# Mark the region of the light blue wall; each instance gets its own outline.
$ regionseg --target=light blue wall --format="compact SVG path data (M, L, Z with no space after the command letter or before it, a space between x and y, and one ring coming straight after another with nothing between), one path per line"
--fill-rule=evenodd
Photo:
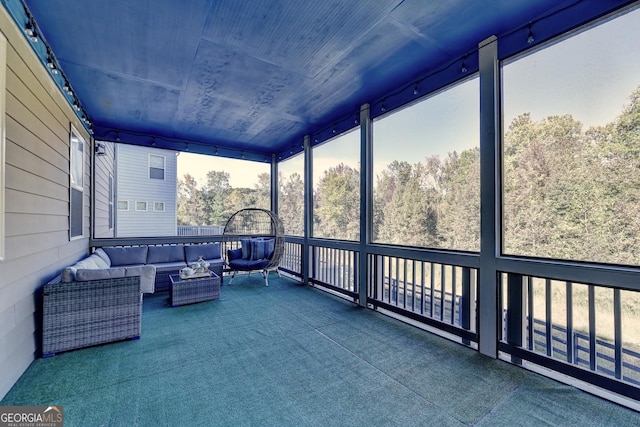
M177 189L177 159L176 152L162 149L122 144L115 144L116 152L116 166L117 174L116 197L118 201L129 201L129 207L127 211L116 209L116 237L128 237L173 236L177 234L177 215L176 211ZM165 173L164 180L149 178L149 154L165 157ZM147 201L147 211L135 211L136 201ZM164 212L154 211L154 202L164 202L165 206Z

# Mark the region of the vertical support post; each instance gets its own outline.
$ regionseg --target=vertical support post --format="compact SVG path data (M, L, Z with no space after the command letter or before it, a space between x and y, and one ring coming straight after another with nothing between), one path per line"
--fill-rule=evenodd
M566 303L566 323L567 327L566 338L566 342L567 362L573 365L574 361L574 355L573 351L574 347L573 343L574 339L573 316L573 294L572 290L573 286L572 282L567 281L565 285Z
M615 356L614 360L615 368L615 376L618 380L623 378L623 347L622 324L622 312L621 289L614 289L614 352Z
M472 299L471 290L471 269L468 267L462 267L462 291L460 307L460 317L461 327L467 331L471 329L471 297ZM471 340L463 339L463 344L469 345Z
M495 358L497 357L498 341L498 285L496 265L496 258L500 251L499 220L499 177L500 117L500 95L498 49L497 37L493 36L479 43L480 110L480 151L481 225L480 229L481 237L478 305L479 313L479 325L478 329L480 353Z
M509 344L518 347L522 347L523 341L523 277L521 274L509 273L507 281L507 309L506 330L507 334L506 339ZM522 359L512 356L511 361L518 364L522 363Z
M313 201L313 168L311 144L311 137L308 135L304 137L303 147L304 145L304 240L302 254L302 279L303 283L309 283L310 260L311 254L309 240L312 235Z
M370 104L363 104L360 110L360 162L361 166L360 177L360 239L358 263L358 282L359 306L367 307L368 286L367 285L367 248L371 237L372 221L372 187L373 183L372 138L372 123L370 115Z
M595 289L594 285L588 285L588 311L589 333L589 364L590 370L595 372L597 368L597 337L596 326L595 293Z
M279 186L278 165L277 158L276 154L272 154L271 165L271 178L270 183L271 189L270 193L271 197L271 210L277 214L278 214L279 204L278 206L279 194Z

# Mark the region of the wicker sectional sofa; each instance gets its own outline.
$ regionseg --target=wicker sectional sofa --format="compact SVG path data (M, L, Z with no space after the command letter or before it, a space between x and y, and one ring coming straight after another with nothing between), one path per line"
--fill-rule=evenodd
M43 287L43 310L42 355L46 357L64 351L126 339L136 339L140 337L141 329L142 297L144 293L167 290L170 283L169 275L178 273L180 269L202 257L210 263L210 267L221 279L223 263L218 244L118 247L106 247L95 250L93 254L64 269L62 273Z

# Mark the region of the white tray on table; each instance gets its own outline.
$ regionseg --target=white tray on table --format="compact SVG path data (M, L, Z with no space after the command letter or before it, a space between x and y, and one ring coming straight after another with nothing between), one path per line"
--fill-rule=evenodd
M182 271L179 272L179 276L181 280L185 280L203 278L211 277L213 273L209 270L205 271L207 272L195 273L194 273L190 275L184 275Z

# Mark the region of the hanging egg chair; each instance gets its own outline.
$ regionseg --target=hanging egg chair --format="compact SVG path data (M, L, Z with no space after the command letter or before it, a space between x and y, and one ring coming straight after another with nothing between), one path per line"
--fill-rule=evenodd
M265 285L268 286L268 275L270 271L275 271L279 274L278 268L284 252L284 227L277 214L269 210L257 208L246 208L238 211L231 216L224 227L222 245L222 252L228 270L231 274L230 285L238 272L247 272L260 271L265 281Z

